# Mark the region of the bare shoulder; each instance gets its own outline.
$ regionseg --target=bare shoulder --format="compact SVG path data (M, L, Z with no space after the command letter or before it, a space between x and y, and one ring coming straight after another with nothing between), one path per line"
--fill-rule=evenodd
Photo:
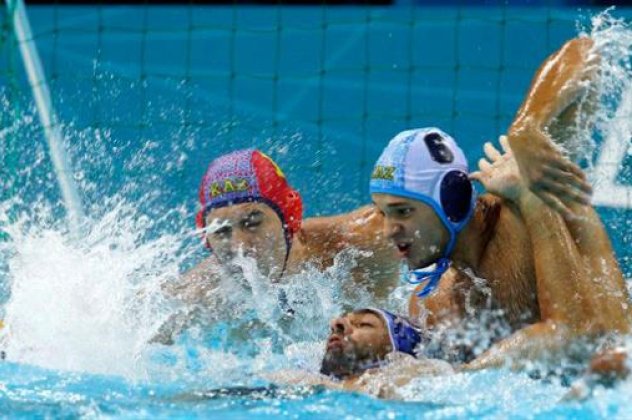
M326 216L324 217L314 217L304 220L300 230L294 240L289 265L291 267L300 267L307 262L317 263L322 266L327 266L331 264L336 254L342 249L341 242L341 233L338 220L340 216Z
M347 214L341 224L342 232L345 241L350 244L360 247L373 247L377 245L387 244L386 239L383 234L383 229L384 217L380 211L373 205L367 205Z
M343 254L353 258L354 266L351 272L353 281L365 284L378 299L386 298L392 289L399 282L399 270L400 262L396 255L394 246L386 237L383 232L383 216L374 205L366 205L347 213L324 217L319 217L307 219L297 237L297 241L291 256L289 267L299 267L307 261L317 264L323 269L332 265L336 256Z
M409 316L414 319L418 319L425 318L426 325L431 326L443 319L461 315L462 309L455 292L456 287L462 277L460 271L452 267L442 275L437 291L423 300L416 295L424 286L423 284L416 287L414 293L411 294L409 302Z
M314 217L306 219L303 223L303 229L308 233L314 232L329 231L333 229L337 231L358 229L375 220L381 221L381 216L374 205L367 205L358 208L350 212L327 216Z

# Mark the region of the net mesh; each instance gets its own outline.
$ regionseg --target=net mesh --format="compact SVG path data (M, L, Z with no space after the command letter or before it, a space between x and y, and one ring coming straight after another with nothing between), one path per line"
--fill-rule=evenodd
M594 11L561 7L427 7L411 3L391 6L360 5L340 7L321 5L292 7L282 4L262 6L226 5L140 5L128 6L97 4L79 6L54 4L29 6L28 13L60 120L77 128L108 129L113 146L132 145L142 139L152 139L165 147L164 159L172 159L174 138L186 146L187 162L174 177L182 196L190 196L205 165L214 155L241 147L258 146L275 157L307 198L309 215L344 210L368 201L367 180L372 164L389 138L402 129L417 126L439 126L458 138L468 156L479 157L481 142L505 132L539 62L577 32L577 21L588 18ZM30 97L6 8L1 10L0 75L5 106L0 120L5 128L14 123L15 115L30 107ZM2 171L16 165L9 136L5 135ZM314 193L313 182L323 182L325 187ZM619 15L631 16L630 9L621 9Z

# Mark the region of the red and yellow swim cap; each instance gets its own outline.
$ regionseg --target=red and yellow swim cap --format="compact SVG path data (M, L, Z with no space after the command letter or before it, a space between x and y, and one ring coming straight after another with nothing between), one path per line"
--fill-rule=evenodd
M301 227L303 206L301 197L298 192L292 189L280 168L270 157L255 149L247 149L233 152L219 157L211 162L202 180L199 192L200 209L196 217L196 224L198 228L204 228L206 216L211 209L249 202L262 202L268 205L277 212L286 232L288 242Z

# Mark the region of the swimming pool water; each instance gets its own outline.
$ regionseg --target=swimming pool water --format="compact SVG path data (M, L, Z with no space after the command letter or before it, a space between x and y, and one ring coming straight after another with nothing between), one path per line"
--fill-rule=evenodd
M291 338L294 353L280 353L271 342L277 331L249 343L251 352L239 352L221 328L168 349L145 345L148 333L168 310L159 300L134 299L198 261L205 254L192 230L198 180L210 158L236 148L256 146L272 155L305 198L307 216L347 211L368 201L368 176L372 163L392 134L410 126L436 125L456 136L473 163L481 154L481 143L505 131L539 62L576 31L575 20L587 21L593 10L499 7L414 8L232 7L120 7L40 6L29 8L32 24L61 120L91 227L82 244L72 243L63 227L63 209L15 49L2 42L0 65L3 110L0 144L4 185L0 222L11 241L2 242L0 267L6 315L18 339L0 370L0 413L25 416L206 417L368 417L387 418L504 417L529 418L572 417L630 417L628 381L613 390L598 389L594 397L583 403L558 403L568 389L555 382L536 381L523 374L495 371L456 375L446 378L422 378L410 387L408 402L387 402L360 395L314 389L270 389L262 374L308 360L324 331L326 319L340 309L327 282L345 273L343 268L297 280L296 288L314 298L305 305L306 320ZM632 279L632 215L629 209L599 208L627 277ZM264 296L236 293L236 304L275 326ZM628 156L623 164L618 181L632 185L632 162ZM628 8L611 12L629 20L632 14Z

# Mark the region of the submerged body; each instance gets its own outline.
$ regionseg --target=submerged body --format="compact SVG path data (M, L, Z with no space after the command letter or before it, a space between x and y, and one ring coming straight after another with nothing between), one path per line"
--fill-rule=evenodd
M323 385L329 388L366 393L380 398L397 399L402 397L398 388L407 384L416 377L432 375L446 375L454 372L451 366L443 361L417 358L416 350L420 342L424 340L423 334L418 327L407 319L382 309L368 308L356 310L333 319L330 323L330 334L327 340L319 374L302 371L283 371L267 376L274 383L301 385Z

